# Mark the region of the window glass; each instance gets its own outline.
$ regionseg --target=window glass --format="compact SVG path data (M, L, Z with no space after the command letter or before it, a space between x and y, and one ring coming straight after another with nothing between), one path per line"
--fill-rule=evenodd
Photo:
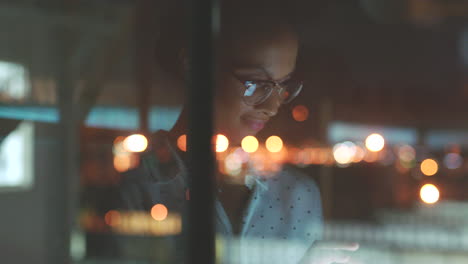
M468 261L467 200L466 196L468 132L466 124L468 40L466 24L468 1L411 0L283 1L244 0L189 3L171 0L0 1L0 92L0 255L4 263L71 263L94 264L117 263L193 263L198 255L217 263L464 263Z

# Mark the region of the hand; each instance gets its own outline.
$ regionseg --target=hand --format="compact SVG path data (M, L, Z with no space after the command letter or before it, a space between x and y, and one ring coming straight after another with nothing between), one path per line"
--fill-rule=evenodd
M321 264L344 263L358 263L351 259L351 253L356 251L359 247L359 243L338 242L333 242L317 241L310 247L301 261L300 264Z

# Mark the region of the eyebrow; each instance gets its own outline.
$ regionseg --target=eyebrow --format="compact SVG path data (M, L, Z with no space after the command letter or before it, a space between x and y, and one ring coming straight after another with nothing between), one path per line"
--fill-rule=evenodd
M271 74L269 74L267 70L260 66L252 65L236 65L238 66L234 66L239 70L242 70L253 71L255 75L266 77L269 79L267 80L278 82L276 83L281 83L289 79L290 79L294 72L294 70L283 77L279 79L275 80L276 79L271 78Z

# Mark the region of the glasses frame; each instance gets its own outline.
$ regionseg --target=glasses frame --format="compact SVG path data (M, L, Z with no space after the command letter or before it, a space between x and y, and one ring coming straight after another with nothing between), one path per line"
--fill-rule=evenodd
M247 80L240 77L233 72L231 72L234 77L239 81L246 90L249 88L248 85L257 84L269 84L268 89L265 95L259 102L255 103L251 103L246 100L246 97L243 93L242 97L244 101L247 105L254 106L260 105L266 101L270 97L273 92L273 89L277 91L279 96L281 96L281 93L288 88L283 84L288 81L292 78L292 74L287 76L282 80L276 81L272 79L262 80ZM302 91L303 85L303 81L299 81L298 87L294 93L286 100L282 100L281 104L287 104L296 98L298 94Z

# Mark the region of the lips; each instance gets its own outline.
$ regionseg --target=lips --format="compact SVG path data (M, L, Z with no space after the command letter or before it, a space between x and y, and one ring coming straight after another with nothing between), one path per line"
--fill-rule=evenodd
M252 130L257 131L257 132L263 129L267 121L267 120L260 119L254 118L243 118L244 123Z

